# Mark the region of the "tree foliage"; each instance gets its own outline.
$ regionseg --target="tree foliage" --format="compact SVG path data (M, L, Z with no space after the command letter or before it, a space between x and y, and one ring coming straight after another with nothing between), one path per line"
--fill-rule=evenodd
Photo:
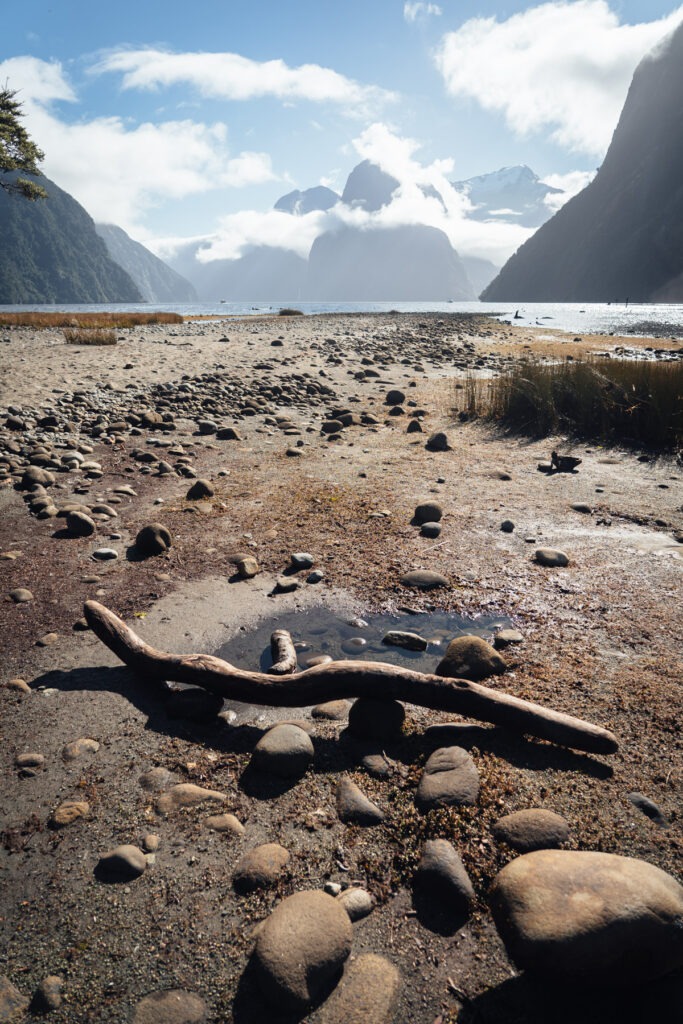
M0 174L4 175L16 172L37 176L41 174L37 164L45 158L43 152L36 146L21 123L22 109L20 104L16 99L16 92L11 90L6 86L0 89ZM11 194L20 194L31 201L48 196L43 188L35 182L12 174L11 180L3 180L0 176L0 189Z

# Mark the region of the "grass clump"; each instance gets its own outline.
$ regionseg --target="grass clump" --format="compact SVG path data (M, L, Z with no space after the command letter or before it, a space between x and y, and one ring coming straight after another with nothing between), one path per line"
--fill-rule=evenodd
M304 316L303 311L294 308L287 307L279 309L278 316Z
M185 322L180 314L161 312L97 312L85 312L81 313L67 312L0 312L0 326L7 327L13 326L30 327L37 329L48 328L108 328L112 329L154 324L177 324Z
M97 329L70 328L62 330L67 344L73 345L96 346L109 346L117 344L117 336L115 330Z
M664 451L674 450L683 446L683 361L595 359L548 363L523 361L491 381L469 379L459 393L459 411L499 422L512 431L539 438L558 433L565 433L576 438Z

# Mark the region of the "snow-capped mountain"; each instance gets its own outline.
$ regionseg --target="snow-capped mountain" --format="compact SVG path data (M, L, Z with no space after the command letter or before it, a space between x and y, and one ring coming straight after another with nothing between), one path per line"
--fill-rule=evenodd
M461 181L451 182L454 188L468 196L475 209L469 215L476 220L499 220L527 227L538 227L549 219L554 211L546 202L546 197L562 191L545 184L526 164L502 168L496 171Z

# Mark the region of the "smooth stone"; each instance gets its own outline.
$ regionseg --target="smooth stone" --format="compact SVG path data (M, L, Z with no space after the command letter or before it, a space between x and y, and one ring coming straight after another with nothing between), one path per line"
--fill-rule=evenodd
M274 588L276 593L289 593L298 589L299 585L299 581L292 577L278 576Z
M6 976L0 976L0 1021L17 1021L19 1017L28 1007L29 1003L29 999L22 994L11 982Z
M148 834L143 837L142 844L146 852L155 853L159 848L161 842L159 836L155 834Z
M50 632L45 634L39 638L36 642L36 646L43 647L52 646L59 638L59 634L54 632Z
M425 523L437 523L443 518L443 510L441 505L436 502L428 501L418 505L415 509L414 516L414 521L416 525L421 525Z
M314 570L307 576L306 581L309 584L317 584L321 582L324 578L324 574L321 569Z
M440 907L446 906L450 911L468 915L474 898L474 890L461 858L451 843L444 839L433 839L425 842L421 858L414 880L415 887L419 894L428 898Z
M313 707L311 713L313 718L332 721L343 721L347 719L351 705L350 701L343 699L323 703ZM311 668L311 661L322 664L331 663L332 659L327 656L321 656L330 660L321 662L317 659L312 659L306 664Z
M385 404L391 406L400 406L405 402L406 396L404 392L399 389L391 389L387 394L385 398Z
M401 983L400 972L386 957L370 953L361 955L348 964L340 984L325 1003L320 1016L320 1024L397 1024L396 1013Z
M94 754L98 751L100 746L99 742L91 738L80 738L65 745L62 750L62 759L67 762L73 761L85 756Z
M15 766L18 768L43 768L45 760L44 755L36 752L27 752L25 753L16 755L15 760Z
M520 810L504 816L494 823L492 830L497 839L506 843L521 854L542 849L556 849L569 839L569 826L565 819L555 812L541 808Z
M423 651L427 649L428 645L428 641L421 636L415 633L407 631L388 631L382 639L382 643L389 646L394 646L416 651Z
M314 750L312 741L304 730L294 725L280 724L272 728L259 740L254 749L250 763L257 771L266 772L284 778L293 778L302 775L313 760Z
M260 569L258 562L253 556L245 556L245 557L238 559L235 565L239 576L243 579L250 579L254 577L259 573Z
M139 777L139 785L145 790L149 792L160 792L167 788L177 778L174 774L164 767L158 766L150 769Z
M607 853L587 851L540 850L515 858L495 877L490 897L494 920L509 954L519 968L542 972L546 976L565 975L600 984L635 985L658 978L683 966L683 888L671 875L644 861Z
M449 446L448 438L445 432L436 432L430 436L425 446L428 451L435 452L444 452L452 450L450 444Z
M210 481L203 479L197 479L187 491L186 496L186 500L200 500L205 498L214 497L215 491Z
M25 588L17 588L9 592L9 597L16 603L26 603L34 600L34 596L32 592Z
M576 502L571 504L571 509L577 512L584 514L591 514L592 510L591 506L589 504L581 502Z
M93 535L96 529L95 524L91 517L85 513L77 511L73 511L68 513L66 517L66 527L71 535L81 537L85 537Z
M234 440L238 441L242 439L236 430L232 427L224 427L217 430L216 437L219 440Z
M50 817L49 822L50 828L59 829L69 825L88 814L90 810L90 806L88 802L84 801L64 801L55 809Z
M227 798L226 794L203 788L191 783L181 783L173 786L158 797L155 804L157 812L163 815L167 815L180 808L195 807L208 802L223 803Z
M461 636L450 641L444 656L435 669L435 674L446 677L466 679L472 681L479 681L493 675L502 673L507 669L507 664L491 645L482 638L477 636Z
M414 570L403 575L400 579L402 585L409 587L425 590L449 586L449 581L442 575L436 572L425 570Z
M410 434L415 433L423 433L423 429L419 420L415 419L411 419L408 424L406 429L406 433Z
M523 642L524 638L523 634L519 631L514 629L501 629L495 636L493 642L494 649L504 649L509 646L519 644Z
M375 901L371 894L361 887L352 886L344 890L336 897L338 902L342 904L352 922L359 920L369 915L375 907Z
M351 950L353 935L352 924L346 911L334 898L321 891L297 892L282 901L265 921L258 934L254 956L262 977L264 995L277 1006L284 1005L298 1010L317 1002L327 995L334 986Z
M369 827L379 824L384 820L384 813L371 801L365 795L351 779L343 778L338 782L336 797L337 812L340 820L346 824L352 824Z
M630 803L647 817L661 827L668 827L668 821L657 804L643 794L636 792L631 792L626 796Z
M440 523L432 522L426 522L428 523L423 523L420 529L420 535L432 539L438 538L441 534L442 528Z
M313 556L307 552L297 552L290 555L291 567L296 571L299 571L312 568L314 561Z
M534 560L540 565L548 567L566 567L569 563L569 558L566 553L556 549L546 548L540 548L535 551Z
M98 871L108 879L120 881L133 879L142 875L147 866L147 861L143 852L138 848L129 844L123 844L105 853L98 862Z
M506 533L511 533L515 530L515 525L513 521L507 519L502 522L500 526L500 531Z
M477 803L479 791L479 775L475 764L467 751L457 746L439 748L431 754L427 761L417 789L415 800L420 810L427 811L436 807Z
M208 1014L208 1006L202 998L194 993L178 989L154 992L146 996L136 1005L132 1024L205 1024Z
M401 703L392 699L358 698L352 705L349 711L348 722L348 730L351 735L359 738L385 740L399 737L402 733L405 716L405 709Z
M12 678L4 686L4 687L17 693L28 694L32 693L31 689L26 681L20 678Z
M43 979L38 986L31 1001L31 1009L36 1012L43 1014L59 1009L62 1004L62 991L64 982L62 978L54 974Z
M160 523L152 523L142 528L138 533L136 537L135 546L139 554L143 557L155 556L161 554L169 548L172 544L172 538L168 529Z
M118 553L115 549L107 547L100 548L93 551L93 558L104 561L107 560L114 560L118 558Z
M369 753L362 757L361 762L364 769L372 776L378 778L386 778L390 776L392 772L392 766L384 754L380 753Z
M280 877L290 858L289 852L277 843L267 843L259 846L244 853L236 865L233 876L233 886L236 892L243 894L274 885Z
M225 833L230 833L234 835L241 835L245 832L245 828L235 815L229 813L225 814L210 816L206 818L204 823L210 830Z

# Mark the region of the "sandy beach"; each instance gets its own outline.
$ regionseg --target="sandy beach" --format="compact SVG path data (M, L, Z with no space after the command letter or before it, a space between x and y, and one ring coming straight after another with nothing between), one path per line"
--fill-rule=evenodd
M141 1004L150 993L173 990L196 994L203 1007L177 1020L330 1024L352 1017L328 999L309 1012L264 1011L249 965L258 927L283 898L301 890L357 886L372 896L373 911L353 925L353 958L382 953L398 968L396 1024L632 1019L674 1020L683 1006L681 973L629 993L567 991L515 970L488 910L492 880L515 853L494 835L494 822L515 810L544 807L564 817L570 829L564 848L622 854L676 874L683 854L681 709L683 468L673 459L557 439L521 440L454 412L468 373L485 380L530 350L558 357L629 347L679 351L681 342L617 337L581 338L458 315L331 315L196 321L121 330L113 347L67 346L61 331L0 328L0 552L2 657L0 680L0 970L28 1002L48 975L63 979L63 1000L48 1016L55 1023L171 1021ZM288 613L323 607L349 622L377 612L401 613L401 629L427 635L432 610L503 621L522 637L500 651L508 670L486 682L495 689L573 715L613 731L620 744L615 755L589 755L462 720L452 734L476 764L481 786L476 804L418 813L413 799L426 759L440 743L430 728L458 717L407 705L403 735L368 744L346 737L347 718L313 718L309 709L252 709L241 715L175 717L160 688L128 672L81 622L87 599L101 601L157 648L175 653L214 653L231 638ZM475 890L470 916L451 928L413 903L412 882L424 840L446 838L457 848ZM285 785L254 777L248 767L254 746L275 719L303 720L316 752L306 773ZM245 895L233 890L235 865L246 852L266 842L280 844L290 856L276 880ZM139 780L153 768L170 785L188 783L221 793L221 799L160 813L155 789ZM121 844L139 846L147 858L143 875L123 884L105 884L95 870L104 852ZM337 786L349 778L384 813L380 824L368 828L338 820ZM135 536L151 522L170 530L171 547L154 557L137 557ZM41 508L31 506L23 480L29 462L53 476ZM424 536L412 522L417 504L432 501L443 509L438 537ZM553 448L582 460L576 473L540 473ZM426 591L400 582L415 569L441 574L446 584ZM560 549L570 558L567 568L545 567L533 558L538 548ZM94 532L79 537L66 528L65 506L90 519ZM239 834L206 826L217 807L242 822ZM65 800L88 805L63 827L50 821ZM291 569L291 555L310 552L319 582ZM657 805L658 821L628 798L635 792ZM238 562L249 556L259 564L253 579L240 577ZM82 738L97 741L70 760L63 748ZM432 452L426 442L437 431L447 434L448 450ZM187 498L196 480L208 481L210 494ZM385 756L386 771L372 770L371 756ZM277 593L282 576L297 589Z

